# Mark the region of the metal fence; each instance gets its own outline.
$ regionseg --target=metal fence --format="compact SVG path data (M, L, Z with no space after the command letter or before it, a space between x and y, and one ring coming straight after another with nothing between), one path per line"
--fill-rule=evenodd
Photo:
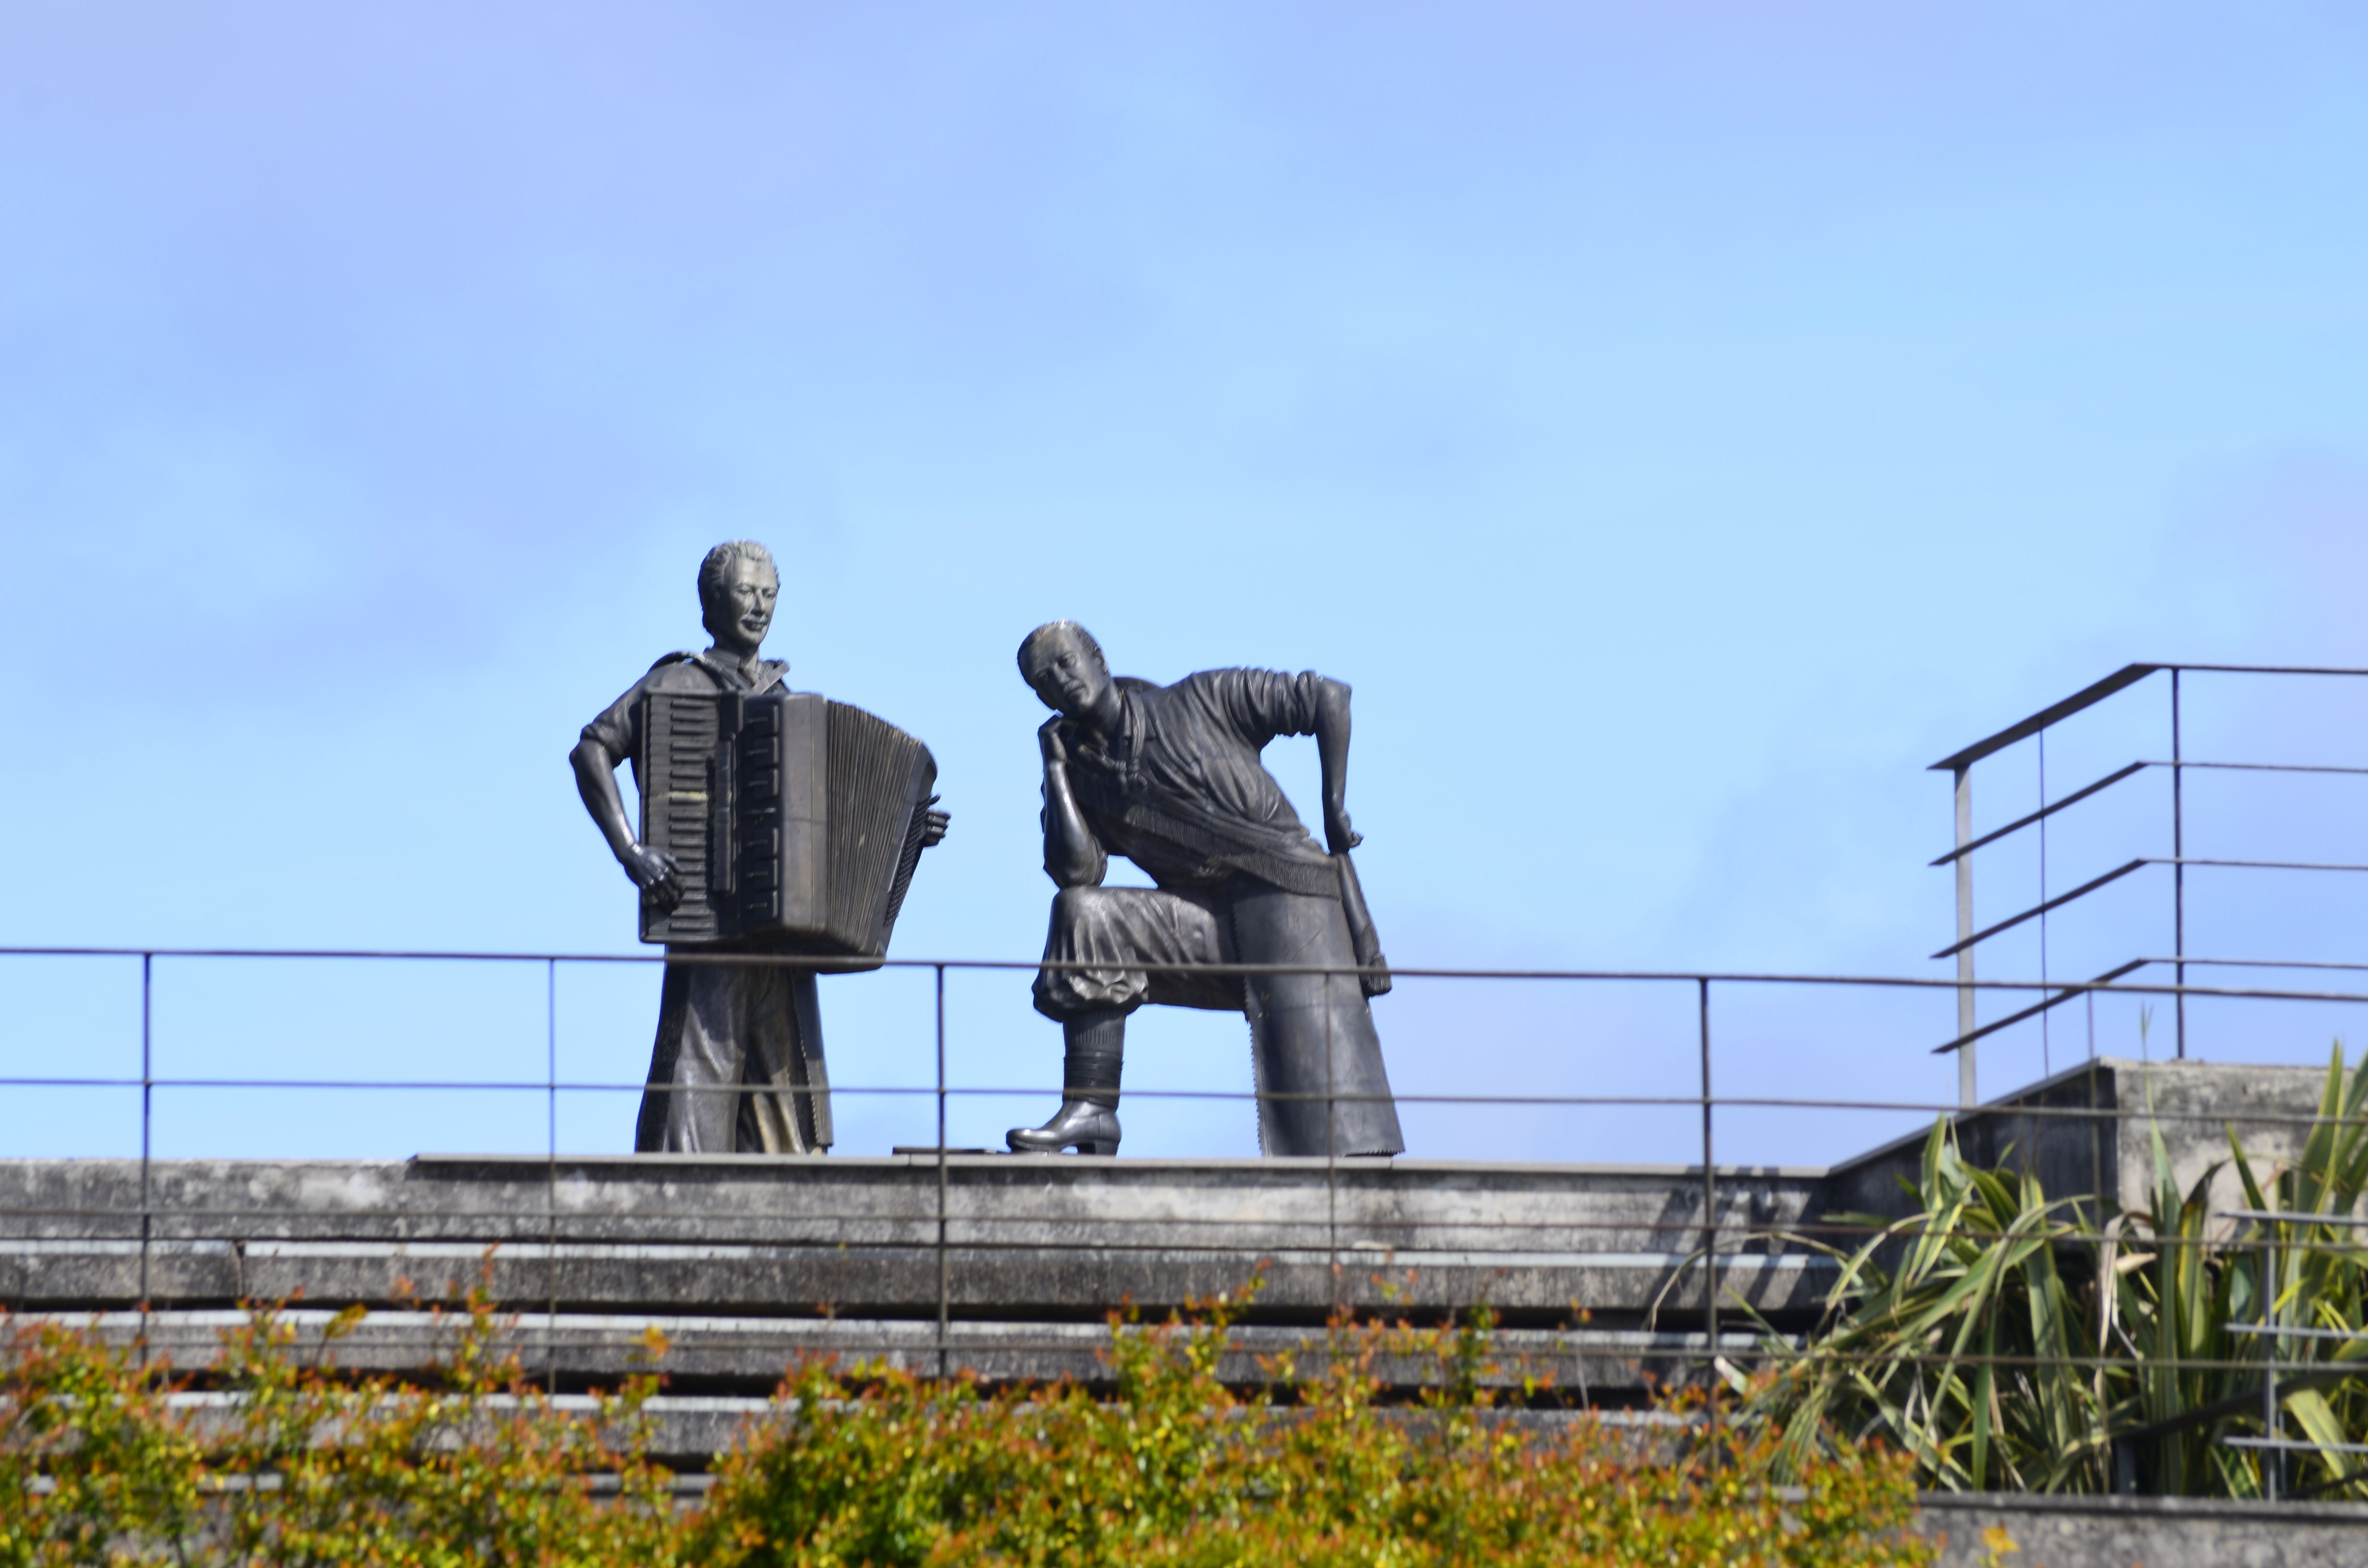
M1952 777L1954 846L1930 863L1955 873L1955 939L1930 956L1955 961L1960 981L1957 1036L1938 1050L1957 1053L1961 1104L1978 1103L1975 1042L2086 994L2090 987L2067 987L1987 1024L1977 1018L1975 953L1980 945L2032 922L2039 924L2042 980L2045 980L2048 917L2151 866L2169 868L2172 950L2169 955L2130 957L2093 977L2091 986L2123 979L2150 967L2168 966L2175 986L2183 989L2190 967L2302 969L2368 972L2368 962L2199 956L2188 952L2188 871L2194 868L2255 872L2368 873L2368 864L2307 860L2189 856L2185 780L2191 772L2368 778L2368 767L2188 756L2184 744L2188 704L2182 694L2183 677L2195 675L2351 680L2368 676L2368 668L2139 662L2129 665L1930 766ZM2131 857L2061 892L2047 884L2046 835L2051 818L2157 770L2169 775L2168 853ZM2049 794L2044 749L2049 732L2158 676L2165 676L2168 756L2131 758L2061 794ZM1975 855L2030 831L2040 839L2037 900L2002 919L1977 925L1975 907ZM2028 740L2039 749L2037 808L1977 835L1974 824L1974 768ZM2175 1054L2189 1055L2188 992L2173 989Z
M831 970L828 960L749 956L316 949L135 949L0 947L0 959L97 958L136 961L139 969L142 1070L137 1076L20 1074L0 1078L0 1088L138 1091L140 1127L137 1219L142 1299L151 1294L148 1258L158 1220L154 1136L158 1096L185 1091L253 1090L432 1091L474 1095L537 1095L546 1101L546 1199L539 1212L515 1214L503 1240L555 1244L565 1218L556 1192L561 1161L584 1155L560 1145L556 1106L564 1093L649 1093L643 1082L571 1079L559 1074L558 976L565 967L723 963ZM174 1075L156 1072L155 1000L159 960L229 964L256 960L354 960L392 964L455 962L538 968L543 976L546 1074L539 1079ZM1739 1238L1722 1219L1721 1186L1752 1176L1718 1164L1719 1112L1840 1110L1934 1118L1963 1112L1955 1102L1825 1095L1741 1095L1719 1092L1717 998L1743 990L2039 993L2052 1004L2070 996L2206 997L2249 1002L2368 1005L2368 992L2268 987L2157 984L2121 979L2095 982L1656 971L1395 969L1395 978L1495 984L1635 984L1667 987L1689 996L1697 1021L1695 1092L1682 1095L1542 1095L1515 1092L1399 1093L1400 1105L1583 1108L1698 1112L1698 1143L1683 1152L1699 1193L1697 1217L1683 1225L1691 1264L1706 1275L1701 1296L1705 1334L1718 1334L1717 1271L1736 1243L1766 1239L1748 1226ZM939 1278L938 1328L943 1337L952 1312L948 1171L956 1158L983 1153L947 1146L948 1106L963 1097L1033 1094L1049 1102L1061 1093L1056 1080L1014 1085L965 1081L955 1069L944 1004L949 973L1037 971L1036 960L888 960L884 967L928 975L936 1005L930 1085L835 1085L834 1096L923 1096L935 1107L936 1142L897 1151L932 1162L938 1176L928 1242ZM1992 1108L2021 1123L2225 1122L2230 1112L2049 1104L2009 1099ZM1252 1090L1129 1090L1129 1097L1272 1101L1286 1096ZM1145 965L1150 971L1224 974L1344 972L1304 966ZM2240 1113L2246 1124L2310 1129L2326 1120L2308 1112L2254 1108ZM1804 1215L1785 1231L1841 1241L1865 1230ZM1372 1170L1372 1160L1334 1155L1320 1162L1327 1189L1337 1196L1344 1173ZM1325 1221L1327 1267L1338 1272L1347 1245L1337 1216ZM45 1218L124 1218L112 1210L56 1212ZM1462 1224L1518 1230L1539 1222L1475 1220ZM683 1221L712 1217L689 1205L668 1212ZM27 1218L21 1206L0 1206L0 1217Z

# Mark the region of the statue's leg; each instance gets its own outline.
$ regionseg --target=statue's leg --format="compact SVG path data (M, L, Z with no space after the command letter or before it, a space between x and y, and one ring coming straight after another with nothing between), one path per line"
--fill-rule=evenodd
M746 1027L743 1105L738 1119L737 1147L744 1152L793 1154L824 1153L832 1141L828 1085L822 1050L814 971L767 966L750 970L754 983Z
M1069 888L1056 894L1044 956L1050 966L1040 971L1035 988L1036 1008L1064 1026L1064 1096L1061 1109L1042 1127L1011 1129L1007 1139L1014 1152L1115 1153L1120 1137L1117 1112L1126 1015L1146 1002L1238 1007L1240 992L1238 980L1150 974L1142 965L1224 962L1230 958L1221 919L1210 903L1175 892L1142 888Z
M796 1025L795 1052L803 1064L803 1080L806 1087L798 1106L810 1150L825 1153L836 1141L815 973L808 969L784 974L784 983L791 994L791 1015Z
M1016 1153L1058 1153L1073 1147L1084 1154L1114 1155L1121 1132L1116 1114L1122 1067L1125 1013L1107 1008L1064 1019L1064 1102L1053 1119L1040 1128L1009 1130L1008 1144Z
M666 1147L666 1108L674 1103L674 1096L667 1092L674 1083L674 1060L682 1053L682 1014L690 998L683 989L684 972L669 963L658 989L658 1038L650 1046L650 1086L642 1091L642 1114L633 1119L633 1153L653 1155Z
M1261 1149L1269 1155L1370 1155L1403 1153L1404 1142L1372 1018L1360 977L1354 972L1305 972L1251 976L1246 988L1260 1095ZM1322 970L1353 971L1360 966L1341 900L1288 892L1244 881L1232 903L1233 925L1241 963L1306 966Z
M656 1151L670 1153L726 1153L734 1150L743 1069L743 1034L747 1020L751 971L737 965L686 965L669 976L669 989L678 985L675 1008L662 1004L662 1026L673 1024L674 1049Z

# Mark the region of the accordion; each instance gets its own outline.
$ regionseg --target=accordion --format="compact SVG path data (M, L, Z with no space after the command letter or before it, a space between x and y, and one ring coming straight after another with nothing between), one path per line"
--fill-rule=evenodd
M642 697L641 842L675 858L683 896L671 910L645 890L641 903L641 940L675 945L731 944L787 953L882 959L918 859L937 764L921 742L863 710L811 694L772 691L759 695L653 691Z

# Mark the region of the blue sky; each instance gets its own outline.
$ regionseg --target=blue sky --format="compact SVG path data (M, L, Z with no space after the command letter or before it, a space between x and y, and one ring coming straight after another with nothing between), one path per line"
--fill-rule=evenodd
M1945 972L1947 788L1924 764L2133 658L2368 664L2356 606L2368 575L2368 26L2351 7L1733 6L308 6L0 3L0 651L8 662L5 942L630 949L632 896L575 804L563 759L577 728L659 653L698 638L692 572L718 538L764 539L784 567L777 654L801 686L875 709L931 743L955 822L899 926L899 956L1031 957L1050 892L1035 864L1034 706L1010 653L1045 618L1084 619L1124 670L1163 679L1223 663L1319 668L1356 685L1359 858L1389 952L1401 963ZM541 972L163 967L159 1070L217 1076L541 1077ZM1691 1091L1691 1003L1665 992L1407 984L1377 1014L1400 1087L1569 1094ZM1933 1099L1952 1094L1946 998L1748 998L1721 1011L1722 1074L1737 1091ZM222 1153L542 1145L539 1096L180 1092L160 1097L159 1148ZM136 993L122 964L12 962L0 975L6 1072L136 1069ZM1682 1118L1424 1111L1416 1153L1682 1159ZM2355 696L2197 680L2198 734L2285 760L2368 762ZM2257 953L2368 958L2368 890L2214 885L2205 936ZM834 1074L849 1086L925 1081L930 999L916 977L827 983ZM949 998L956 1076L976 1085L1052 1082L1058 1044L1012 977L957 977ZM559 982L564 1077L632 1082L646 1063L652 976L572 969ZM2343 786L2203 799L2224 849L2340 859L2361 801ZM0 1152L97 1152L137 1135L119 1093L23 1091L0 1116ZM1247 1088L1238 1020L1145 1016L1130 1084ZM2161 744L2151 687L2051 743L2050 779L2075 783ZM2158 886L2055 926L2055 973L2161 945ZM1242 1107L1136 1099L1129 1152L1246 1152ZM1738 1154L1821 1163L1902 1120L1737 1115ZM2051 887L2154 831L2156 801L2059 818ZM2226 1057L2322 1053L2343 1011L2288 1009L2213 1038ZM917 1101L846 1098L846 1149L924 1140ZM632 1096L583 1094L561 1109L570 1147L622 1147ZM1984 861L1985 919L2030 902L2036 848ZM1996 1088L2062 1062L2062 1036L2000 1040L1985 1077ZM2023 747L1980 796L1986 821L2028 808L2038 770ZM1035 1098L958 1102L956 1136L989 1142ZM1284 743L1276 771L1312 805L1312 748ZM2135 1017L2110 1015L2100 1045L2137 1051ZM2035 940L1984 963L2035 973Z

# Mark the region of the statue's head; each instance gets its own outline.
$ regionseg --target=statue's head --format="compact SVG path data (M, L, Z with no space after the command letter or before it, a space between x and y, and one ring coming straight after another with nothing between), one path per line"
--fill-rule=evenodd
M698 578L703 624L718 645L748 655L757 652L769 630L779 591L779 576L770 554L763 545L748 540L733 540L714 546L703 560Z
M1082 719L1096 709L1112 682L1102 652L1089 631L1073 620L1056 620L1036 628L1023 642L1017 655L1021 675L1046 705L1072 719Z

